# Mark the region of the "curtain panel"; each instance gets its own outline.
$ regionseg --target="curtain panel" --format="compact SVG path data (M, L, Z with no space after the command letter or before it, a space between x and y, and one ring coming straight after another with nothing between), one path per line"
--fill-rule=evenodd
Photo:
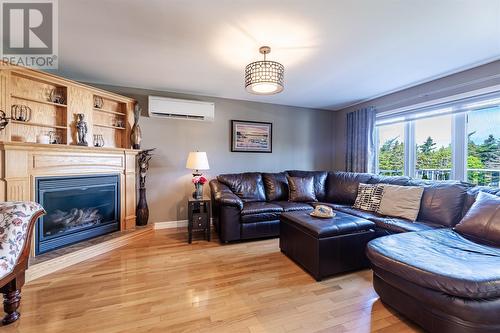
M347 139L346 170L352 172L367 172L374 173L376 169L376 156L375 133L375 120L376 112L374 107L368 107L347 114Z

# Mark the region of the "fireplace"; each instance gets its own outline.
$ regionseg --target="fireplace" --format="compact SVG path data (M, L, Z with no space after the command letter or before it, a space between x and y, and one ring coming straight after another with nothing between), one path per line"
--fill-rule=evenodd
M35 248L35 254L37 255L81 241L119 230L120 226L120 175L92 175L90 176L51 177L42 177L36 178L36 201L44 207L47 213L38 222L36 227Z

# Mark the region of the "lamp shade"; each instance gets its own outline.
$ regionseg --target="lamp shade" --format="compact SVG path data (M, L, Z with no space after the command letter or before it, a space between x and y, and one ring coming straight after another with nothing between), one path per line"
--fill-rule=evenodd
M267 95L276 94L284 90L284 66L278 62L266 60L266 55L270 53L271 48L267 46L262 46L259 50L260 53L264 55L264 60L253 62L247 65L245 69L245 88L249 93L261 95Z
M209 169L209 165L207 156L206 152L190 152L187 159L186 166L187 169L196 170L207 170Z

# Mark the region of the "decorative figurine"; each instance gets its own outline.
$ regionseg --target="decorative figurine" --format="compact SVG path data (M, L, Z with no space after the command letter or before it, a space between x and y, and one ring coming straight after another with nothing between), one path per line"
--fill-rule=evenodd
M132 129L131 136L132 148L135 149L140 149L140 145L142 140L142 136L141 129L138 123L142 109L138 103L134 106L134 124Z
M77 127L77 145L84 146L88 146L88 142L86 141L86 137L88 130L87 124L84 119L85 114L81 113L79 113L75 116L77 116L76 129Z
M149 209L147 204L145 183L146 181L146 174L149 167L149 162L152 157L152 152L155 148L141 151L138 156L139 174L139 198L137 207L136 212L136 225L141 226L147 225L149 216Z

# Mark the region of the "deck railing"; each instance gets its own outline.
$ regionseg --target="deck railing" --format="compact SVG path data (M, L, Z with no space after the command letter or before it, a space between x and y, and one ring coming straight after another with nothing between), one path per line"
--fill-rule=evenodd
M496 187L500 187L500 170L496 169L467 169L467 181L474 184L486 186ZM419 179L434 180L451 180L451 169L421 169L416 171L415 178ZM379 173L380 175L389 176L399 176L403 175L403 170L380 170Z

